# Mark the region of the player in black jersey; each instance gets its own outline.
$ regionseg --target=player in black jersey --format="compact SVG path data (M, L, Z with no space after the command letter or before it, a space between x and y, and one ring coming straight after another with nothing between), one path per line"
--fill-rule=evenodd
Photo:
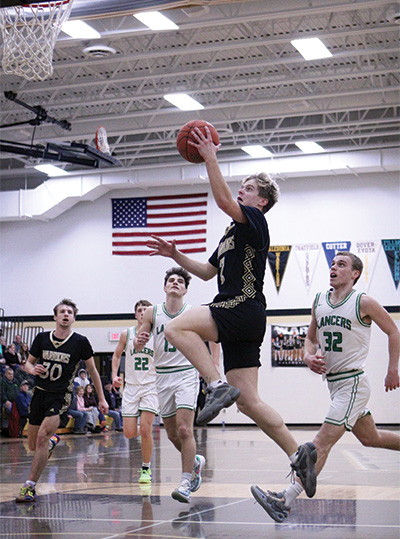
M95 366L93 355L93 350L87 338L72 331L72 325L75 321L78 310L74 302L68 299L63 299L54 309L55 330L38 334L34 340L25 367L26 372L36 376L36 383L30 407L28 434L29 448L35 452L28 479L22 488L16 502L31 502L36 500L35 487L46 465L51 450L58 441L58 437L53 436L60 424L60 415L67 411L71 402L74 381L79 365L80 360L84 360L89 374L99 397L99 409L105 414L108 410L108 406L105 400L99 374Z
M248 416L286 452L309 497L315 494L316 478L314 466L316 451L313 445L303 445L299 447L278 413L260 399L257 388L260 348L263 341L266 327L266 304L263 292L263 285L269 242L269 233L264 214L273 207L279 197L279 189L275 182L264 174L254 174L244 179L235 201L221 172L216 156L219 146L214 145L208 127L204 136L200 130L195 130L197 143L192 143L204 159L214 199L219 208L233 220L207 263L202 263L192 259L178 250L174 241L170 242L156 236L147 244L152 250L149 254L169 257L188 271L204 280L208 280L218 275L218 294L211 304L197 307L172 320L165 328L165 336L175 347L179 349L198 370L209 386L204 407L197 417L197 423L202 426L217 416L220 410L233 404L237 400L238 409ZM224 355L224 366L228 383L222 382L204 342L221 342Z

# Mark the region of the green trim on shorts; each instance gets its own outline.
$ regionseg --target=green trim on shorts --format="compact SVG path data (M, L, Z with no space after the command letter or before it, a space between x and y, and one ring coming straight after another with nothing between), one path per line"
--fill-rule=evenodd
M332 382L347 379L358 376L365 373L364 372L363 370L349 370L351 371L346 371L335 373L331 373L326 375L326 378L328 382Z
M346 431L351 432L353 428L353 427L348 425L345 419L339 422L338 422L334 420L330 420L327 418L325 418L324 423L331 424L337 426L342 426L344 427Z
M189 370L193 370L195 368L191 365L189 366L164 366L156 367L156 373L159 374L168 374L187 371Z

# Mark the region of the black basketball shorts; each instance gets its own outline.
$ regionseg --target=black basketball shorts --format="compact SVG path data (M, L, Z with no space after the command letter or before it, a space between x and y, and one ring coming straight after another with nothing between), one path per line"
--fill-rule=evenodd
M45 417L49 417L57 415L61 415L68 410L71 402L71 395L69 392L63 393L50 392L36 388L35 388L30 405L29 424L37 426L41 424Z
M224 367L225 373L234 368L240 368L257 367L261 366L260 357L260 348L264 338L266 327L266 310L262 303L255 300L248 299L242 302L236 302L232 300L226 302L212 303L209 306L212 316L218 328L219 341L222 347L224 356Z

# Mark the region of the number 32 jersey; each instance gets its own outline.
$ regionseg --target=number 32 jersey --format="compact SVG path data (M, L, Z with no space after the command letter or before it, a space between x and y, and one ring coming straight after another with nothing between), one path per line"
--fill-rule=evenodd
M153 339L152 335L142 351L136 351L134 345L134 338L136 335L136 327L132 327L127 329L127 341L125 349L125 382L134 385L141 385L155 383L156 376L154 364L154 358Z
M93 356L93 350L89 341L85 336L72 332L66 339L62 340L56 338L53 331L39 333L34 340L30 350L30 354L39 360L37 363L43 365L47 371L43 374L35 376L36 386L43 390L60 393L73 390L73 381L76 375L80 360L86 361Z
M326 362L327 374L340 373L364 368L368 353L371 329L371 324L364 322L360 314L360 300L363 293L357 294L354 288L346 298L334 306L330 301L330 290L324 293L318 293L315 299L313 307L316 319L318 340Z

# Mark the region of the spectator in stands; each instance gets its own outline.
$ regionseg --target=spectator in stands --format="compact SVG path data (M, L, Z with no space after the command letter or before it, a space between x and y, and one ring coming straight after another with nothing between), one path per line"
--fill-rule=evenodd
M16 345L15 346L15 350L17 354L21 351L20 350L22 342L22 338L20 334L16 334L14 340L12 344Z
M28 344L24 342L23 344L22 342L20 349L17 353L19 356L20 362L21 364L25 364L28 358L29 354L29 348Z
M30 374L25 371L25 367L26 361L25 361L20 364L18 370L17 368L14 374L14 380L19 386L23 380L27 380L29 384L29 388L31 392L35 386L35 376Z
M109 406L108 415L113 418L116 431L121 432L123 431L122 424L122 416L121 412L119 408L119 403L118 394L114 390L112 386L112 382L107 380L104 386L104 392L105 398Z
M87 416L87 421L86 426L90 432L95 432L96 430L95 428L97 424L99 413L97 406L86 406L84 396L85 388L82 386L78 386L76 389L77 405L77 409L82 412L86 412Z
M6 364L14 370L14 371L19 367L20 363L18 355L16 351L15 344L13 343L9 345L8 345L4 354L4 357L6 361Z
M14 380L14 370L10 367L6 367L6 368L2 382L1 392L2 400L2 404L6 411L9 416L11 415L12 407L13 402L15 401L20 389L18 385Z
M84 393L84 401L86 407L91 407L97 408L98 411L99 429L95 429L96 432L104 430L106 427L106 422L105 417L98 408L98 400L94 386L92 384L88 384L85 388Z
M4 357L4 353L6 350L7 344L6 346L6 341L4 337L0 337L0 357Z
M29 391L29 385L28 380L23 380L20 385L20 390L16 398L15 402L18 410L19 418L19 437L21 437L29 415L29 407L31 400L31 395Z
M90 382L89 378L88 380L87 372L85 369L81 368L78 372L78 376L74 379L75 390L76 390L78 386L82 386L84 389Z
M74 429L72 433L82 435L87 433L86 423L87 424L89 419L87 413L83 411L78 410L77 403L77 397L75 393L72 398L71 404L67 412L68 417L74 419Z

